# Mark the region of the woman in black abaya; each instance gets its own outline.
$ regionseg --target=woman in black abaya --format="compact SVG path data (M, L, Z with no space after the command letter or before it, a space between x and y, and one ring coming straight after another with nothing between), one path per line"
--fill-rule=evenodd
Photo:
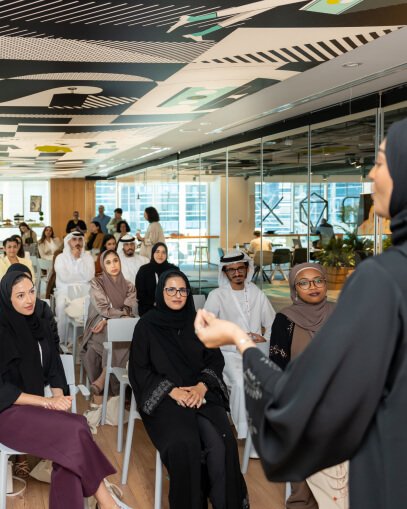
M162 274L158 282L155 299L156 307L141 318L135 328L129 363L129 377L143 422L152 441L158 450L170 476L170 492L169 497L171 509L201 509L207 507L208 495L214 509L248 509L249 505L246 487L240 470L237 446L227 417L228 401L227 390L221 377L224 363L220 350L207 350L194 334L195 310L188 280L182 272L169 271Z
M253 440L268 478L275 481L301 480L318 471L350 459L349 499L351 509L393 509L406 507L405 473L407 469L407 179L407 119L393 124L379 149L376 162L369 175L373 182L373 195L375 210L380 217L391 218L392 241L394 245L379 256L371 257L360 264L345 285L334 312L318 332L304 352L291 362L283 372L257 349L247 334L231 323L218 320L212 315L200 309L196 322L197 333L206 346L217 347L222 344L235 344L243 356L247 410L251 419Z
M168 250L166 244L159 242L152 247L151 258L150 262L141 266L137 273L135 284L137 293L138 307L139 315L141 316L154 307L155 301L155 293L158 280L161 274L169 270L179 270L176 266L168 262Z

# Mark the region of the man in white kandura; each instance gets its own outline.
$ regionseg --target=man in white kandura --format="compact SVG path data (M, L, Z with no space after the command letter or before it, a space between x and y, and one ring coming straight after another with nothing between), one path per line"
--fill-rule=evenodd
M56 274L55 303L55 308L58 325L58 331L60 339L65 341L66 316L65 309L66 303L69 293L69 288L80 287L82 296L86 291L86 287L89 291L89 283L95 274L95 265L92 257L90 253L84 251L84 235L80 232L71 232L64 239L64 247L63 252L56 257L54 268Z
M254 271L252 258L240 251L235 250L227 253L220 259L219 269L218 288L210 292L204 307L219 318L231 321L237 324L244 330L251 334L252 339L257 343L259 348L268 356L271 327L275 316L275 312L267 297L251 280ZM242 359L234 346L225 346L221 348L225 360L224 377L230 391L230 403L232 419L237 431L239 439L247 436L248 431L243 383Z
M150 262L150 260L146 257L135 253L136 245L136 239L131 234L127 234L118 240L117 254L118 253L121 263L121 268L124 278L134 284L135 284L136 275L140 267Z

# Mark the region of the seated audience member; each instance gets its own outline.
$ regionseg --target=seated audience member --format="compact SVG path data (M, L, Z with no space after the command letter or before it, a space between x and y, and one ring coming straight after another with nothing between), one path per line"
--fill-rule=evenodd
M145 257L135 253L136 245L136 240L131 234L127 234L118 241L117 252L120 258L122 271L124 278L134 284L139 268L150 261Z
M89 231L86 240L86 250L89 251L94 250L92 249L100 250L103 241L104 235L101 229L101 225L96 221L91 221Z
M293 304L283 309L277 314L273 323L270 341L270 359L284 370L289 362L303 352L318 331L324 324L334 309L334 304L327 301L327 294L326 275L323 267L316 263L302 263L291 269L289 277L290 293ZM348 486L347 463L342 463L317 473L302 482L291 483L292 493L286 503L287 509L332 509L348 507Z
M55 316L47 302L37 297L35 303L35 308L34 312L37 317L41 320L45 320L48 322L55 344L58 354L60 351L59 346L60 342L57 325L56 321ZM32 280L32 274L27 266L19 263L10 265L10 266L7 270L6 274L16 271L26 273Z
M22 240L22 242L25 246L25 244L29 245L30 244L37 243L37 234L31 229L27 223L23 222L22 221L19 225L19 229L21 234Z
M116 208L114 211L114 216L112 217L107 225L107 231L109 234L113 234L117 232L117 225L122 219L123 210L120 208Z
M227 253L220 259L218 280L219 288L212 290L209 294L204 306L206 310L211 311L216 317L233 321L246 331L258 345L259 349L264 353L268 353L269 338L273 321L275 316L275 312L266 295L251 281L253 273L253 260L241 251L234 250ZM243 385L243 371L241 357L234 346L226 346L221 348L225 361L224 375L230 389L231 407L231 413L232 419L238 433L238 438L245 438L248 432L244 390Z
M83 507L85 497L94 495L101 507L112 508L127 507L108 492L103 481L106 476L113 474L115 470L102 453L93 439L84 416L68 413L72 402L71 396L65 396L67 386L63 368L48 320L39 318L35 313L36 295L32 280L26 273L13 271L4 276L0 285L0 334L2 341L2 353L0 357L0 442L13 449L24 451L31 455L52 460L53 464L49 501L49 509L70 509ZM49 386L53 397L44 397L44 388Z
M262 250L265 251L271 251L272 249L272 245L270 241L263 237L261 237L261 232L258 230L254 230L253 234L254 238L250 241L250 245L248 251L249 253L253 254L257 252Z
M61 245L61 240L55 236L52 226L48 226L43 229L42 235L38 243L38 249L40 257L47 260L52 261L55 253Z
M76 231L82 232L83 234L86 233L87 229L86 223L79 217L79 212L74 210L73 214L73 218L72 219L68 221L66 228L66 233L70 233Z
M33 281L35 282L35 276L33 267L30 258L22 257L17 256L18 249L18 245L17 240L10 238L6 238L3 242L4 255L0 257L0 278L3 277L10 265L18 263L27 266L31 273Z
M14 234L9 238L16 241L17 243L18 248L17 255L20 258L29 258L30 260L30 254L29 252L24 250L24 248L22 238L21 236L17 234Z
M99 205L98 210L98 215L93 218L91 222L95 222L99 223L100 227L100 231L104 234L108 234L107 226L111 219L110 216L105 215L105 209L104 205Z
M170 509L199 509L206 507L208 495L214 509L249 509L249 502L245 482L240 472L237 445L228 420L228 393L222 379L223 358L219 349L210 351L201 344L194 332L195 310L189 281L182 272L169 270L161 275L156 290L156 308L145 314L135 327L129 363L129 377L141 417L151 440L160 453L163 462L167 468L170 480L169 501Z
M136 294L134 284L126 280L121 271L120 259L115 251L107 250L102 254L100 259L102 274L92 279L91 283L89 313L84 333L81 353L84 367L91 384L91 391L98 396L103 390L106 373L106 362L107 354L102 344L107 341L107 320L111 318L118 318L135 316L136 300ZM118 343L113 346L112 366L125 367L129 356L129 347L127 343L122 344Z
M138 307L139 315L141 316L149 310L154 308L156 288L158 280L162 273L170 270L177 270L179 268L167 261L168 256L168 252L166 244L159 242L153 246L150 262L140 267L135 280L137 295Z
M55 260L54 269L56 276L55 287L55 308L58 326L58 332L61 339L65 339L66 316L65 312L66 300L68 297L69 286L79 285L89 288L89 282L94 277L95 267L93 259L91 255L84 251L84 238L82 233L78 232L74 232L67 235L64 239L64 248L62 253L57 256Z
M123 220L122 220L117 223L116 228L116 232L113 234L118 242L121 238L129 233L131 229L127 222Z
M103 239L101 249L100 247L100 252L95 263L95 275L99 275L103 272L102 271L100 264L100 258L103 252L107 250L111 250L116 251L117 247L117 243L115 238L114 235L110 234L106 234Z
M147 230L143 238L138 231L136 235L138 239L142 244L140 250L140 254L150 259L151 255L152 246L159 242L165 243L165 238L163 230L159 222L160 218L157 210L153 207L147 207L144 212L144 217L149 223Z

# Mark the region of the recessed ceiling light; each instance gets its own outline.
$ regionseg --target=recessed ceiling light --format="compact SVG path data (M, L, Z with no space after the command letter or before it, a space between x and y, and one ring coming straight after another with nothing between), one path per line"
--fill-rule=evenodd
M179 132L188 133L192 133L199 132L202 130L200 129L195 129L189 128L191 129L186 128L183 128L179 129Z
M364 65L360 62L349 62L341 65L343 66L341 67L346 68L356 68L362 66L360 65Z

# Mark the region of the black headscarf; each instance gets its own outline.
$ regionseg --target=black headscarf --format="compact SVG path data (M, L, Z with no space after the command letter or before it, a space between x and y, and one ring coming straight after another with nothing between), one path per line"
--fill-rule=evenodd
M386 146L385 150L387 165L393 181L393 189L390 204L390 215L392 219L391 223L392 239L394 244L398 244L404 242L407 238L407 119L394 123L389 130L386 139Z
M152 247L152 252L150 262L155 273L159 276L165 272L171 269L174 269L175 266L169 263L168 260L168 249L165 243L159 242ZM158 247L163 246L166 252L166 260L162 263L157 263L154 258L154 254L158 248Z
M163 328L168 329L175 329L182 330L186 328L192 328L196 313L193 298L189 281L185 274L178 270L171 269L161 274L156 287L155 300L156 305L154 309L148 312L145 316L146 320ZM166 281L170 277L181 277L185 283L185 287L189 289L190 292L187 298L185 306L180 310L171 310L166 304L164 300L164 289Z
M26 278L32 282L32 280L26 272L10 271L3 276L0 285L0 325L10 332L10 336L2 338L1 358L0 362L5 365L13 359L20 358L20 372L24 387L24 392L42 396L44 393L44 377L41 362L40 352L38 343L44 336L38 316L34 313L29 316L22 315L16 311L12 304L11 299L12 289L17 279L22 278Z
M15 272L22 272L28 274L32 279L32 275L31 271L28 266L25 265L20 263L16 263L10 265L7 270L6 273Z

